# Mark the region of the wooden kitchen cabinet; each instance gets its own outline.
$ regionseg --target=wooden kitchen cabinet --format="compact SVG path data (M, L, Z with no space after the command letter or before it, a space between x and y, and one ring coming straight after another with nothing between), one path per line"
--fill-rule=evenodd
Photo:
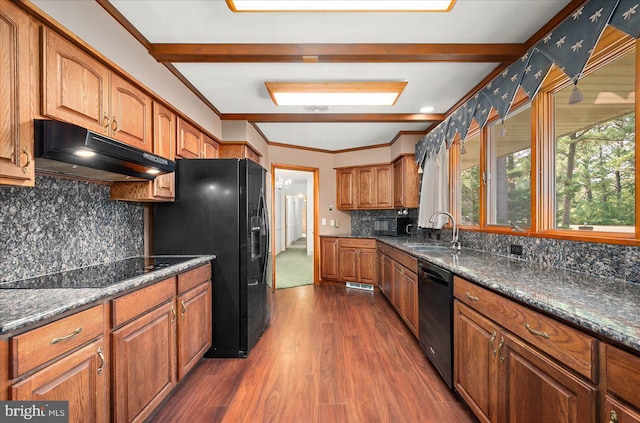
M175 173L170 173L158 176L151 181L119 182L112 183L110 189L110 198L115 200L146 202L165 201L173 201L175 197ZM176 136L176 115L168 108L157 102L153 103L153 135L153 153L171 160L175 160Z
M393 171L391 165L380 165L378 166L360 167L356 169L356 209L389 209L393 208Z
M192 125L180 117L177 117L177 126L176 155L179 157L189 159L200 158L203 144L204 134Z
M109 400L106 353L103 340L99 338L71 354L44 368L11 387L11 399L18 401L50 401L61 400L68 401L68 422L108 422L108 414Z
M32 93L30 51L32 51L32 40L30 34L30 19L27 14L19 9L10 2L0 1L0 32L2 39L0 46L0 89L3 104L3 108L0 114L0 185L4 184L26 186L33 186L35 181L35 170L33 158L34 145L33 136L33 126L31 118L31 99Z
M336 169L337 189L337 199L336 208L339 210L351 210L356 209L356 172L355 168L342 168Z
M415 162L415 155L404 155L394 161L393 166L393 207L418 208L419 192L419 179L418 168Z
M214 140L207 136L203 134L203 140L201 157L206 159L210 159L219 158L219 144Z
M567 326L458 277L454 277L454 383L457 390L479 419L484 422L530 422L553 421L577 423L596 422L597 387L586 379L596 380L596 340Z
M602 372L604 389L601 422L626 423L640 423L640 379L640 357L605 343L601 343L601 350L603 366Z
M177 382L176 375L176 313L174 303L170 301L136 319L112 333L113 362L113 410L115 422L143 422L171 391Z
M177 361L178 380L182 379L201 359L212 344L212 289L210 277L211 269L209 265L178 275L178 290L177 305L179 313L177 332L178 362Z
M321 279L328 281L335 281L339 280L339 255L338 238L322 237L320 238L321 258Z
M220 158L237 158L242 159L246 158L260 164L261 155L252 148L247 142L242 141L240 142L224 142L220 144Z
M351 282L376 285L375 276L375 240L369 239L343 238L339 240L339 279L344 282Z
M152 151L152 100L146 93L108 68L92 56L69 42L54 32L45 28L43 32L42 113L46 116L75 124L146 151Z

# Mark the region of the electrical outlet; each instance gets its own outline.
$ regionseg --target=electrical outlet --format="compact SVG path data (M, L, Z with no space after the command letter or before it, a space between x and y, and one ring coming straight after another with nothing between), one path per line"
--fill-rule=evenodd
M523 246L521 245L517 245L511 244L510 247L510 254L520 256L522 256L523 252Z

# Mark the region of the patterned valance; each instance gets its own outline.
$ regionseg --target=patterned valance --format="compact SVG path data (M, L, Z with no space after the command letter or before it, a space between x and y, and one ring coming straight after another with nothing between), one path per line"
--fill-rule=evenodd
M449 147L458 133L464 139L474 118L481 128L486 125L491 109L495 109L501 119L505 118L520 86L530 99L534 98L553 63L577 84L596 44L608 24L636 38L640 38L640 0L588 0L544 37L521 58L512 64L451 114L416 144L416 160L421 167L427 158L443 144Z

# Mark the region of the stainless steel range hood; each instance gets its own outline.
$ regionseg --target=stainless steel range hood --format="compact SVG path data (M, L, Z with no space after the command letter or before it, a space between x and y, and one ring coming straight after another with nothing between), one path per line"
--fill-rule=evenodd
M129 181L152 180L158 175L175 171L175 162L133 147L102 135L72 124L51 120L34 119L36 169L61 174L106 181Z

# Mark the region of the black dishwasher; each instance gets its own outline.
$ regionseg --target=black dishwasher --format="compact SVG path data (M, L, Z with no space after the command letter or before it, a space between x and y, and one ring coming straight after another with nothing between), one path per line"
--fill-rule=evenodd
M452 388L453 370L452 327L453 319L453 274L447 270L421 260L419 266L418 298L419 304L419 343L422 349L449 387Z

